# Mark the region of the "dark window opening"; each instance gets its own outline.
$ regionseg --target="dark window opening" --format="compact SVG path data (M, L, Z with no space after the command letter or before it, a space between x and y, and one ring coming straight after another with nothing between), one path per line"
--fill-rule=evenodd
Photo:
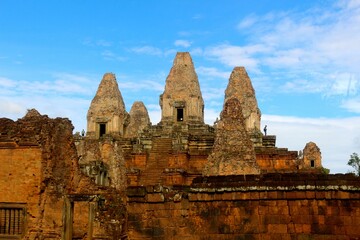
M315 161L313 160L310 161L311 168L314 168L315 166Z
M24 209L22 208L0 208L0 239L2 234L7 235L20 235L23 233L24 223Z
M106 135L106 124L104 123L100 123L99 126L99 137L102 137L105 133Z
M177 108L177 121L183 121L183 109L181 108Z

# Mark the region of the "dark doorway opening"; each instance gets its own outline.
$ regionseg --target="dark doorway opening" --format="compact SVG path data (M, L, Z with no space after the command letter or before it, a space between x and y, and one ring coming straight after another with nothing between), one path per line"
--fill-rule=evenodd
M106 135L106 124L104 123L100 123L99 126L99 137L102 137L105 133Z
M316 167L315 166L315 161L313 160L310 161L311 167L312 168Z
M181 108L177 108L177 121L180 122L178 121L183 121L183 116L184 118L183 113L183 109Z

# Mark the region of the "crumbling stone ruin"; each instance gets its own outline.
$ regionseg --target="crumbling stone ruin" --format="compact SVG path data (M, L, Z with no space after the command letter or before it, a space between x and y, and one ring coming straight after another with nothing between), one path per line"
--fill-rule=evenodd
M212 153L209 155L207 164L205 166L204 175L211 175L215 176L220 175L229 175L252 174L260 174L260 169L256 162L256 158L253 143L248 135L243 114L243 110L240 101L236 98L229 98L225 100L224 108L220 116L220 120L216 126L215 142L214 144Z
M0 239L66 239L286 239L356 239L360 237L360 181L354 175L325 175L322 170L320 149L312 142L306 144L303 154L276 146L276 136L262 134L260 130L261 115L251 81L244 67L235 67L231 75L225 92L223 109L219 120L211 126L204 123L204 102L195 68L189 53L183 52L177 54L165 84L164 92L160 95L161 121L154 126L150 121L146 107L142 102L136 101L128 114L114 73L106 73L101 81L88 110L86 135L72 134L73 129L70 120L61 118L52 119L33 110L29 110L25 117L16 121L0 118Z

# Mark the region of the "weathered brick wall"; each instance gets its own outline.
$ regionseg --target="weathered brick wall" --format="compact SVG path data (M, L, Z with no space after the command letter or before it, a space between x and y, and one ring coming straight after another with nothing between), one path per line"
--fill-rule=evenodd
M29 226L34 226L40 213L38 204L40 195L41 173L41 150L39 147L23 148L25 147L2 148L0 143L0 157L1 161L0 174L0 203L25 203L26 210L31 217L27 220Z
M39 147L26 148L22 147L18 147L14 148L0 148L0 157L1 161L0 174L0 202L27 202L31 201L36 203L38 199L37 198L40 191L41 175L41 156L42 152Z
M239 176L226 178L208 178L196 179L191 187L175 187L169 188L157 186L153 187L128 188L128 232L130 239L360 239L360 186L358 178L345 175L332 175L328 176L304 175L270 175L256 179L252 176Z
M263 173L270 172L298 172L299 168L298 164L301 162L297 161L298 155L297 151L289 151L285 148L265 147L255 147L256 155L256 161L260 168Z

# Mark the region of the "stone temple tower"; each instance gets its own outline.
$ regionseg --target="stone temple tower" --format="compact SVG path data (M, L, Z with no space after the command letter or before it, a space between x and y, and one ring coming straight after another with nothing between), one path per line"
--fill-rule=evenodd
M87 114L87 136L91 138L97 138L101 137L106 134L110 134L114 136L123 136L124 130L127 124L128 120L128 114L125 109L125 105L121 94L114 74L110 73L106 73L100 83L96 94L92 101Z
M178 52L173 63L173 65L167 78L164 92L160 97L160 104L162 112L160 125L171 125L175 123L182 124L180 123L191 124L204 124L204 104L197 75L190 55L188 52Z
M242 107L242 111L245 122L247 132L251 135L253 142L257 142L261 136L260 125L261 117L261 113L256 100L255 92L250 79L244 67L235 67L232 72L230 76L228 85L225 91L225 100L232 98L237 98L240 102Z

